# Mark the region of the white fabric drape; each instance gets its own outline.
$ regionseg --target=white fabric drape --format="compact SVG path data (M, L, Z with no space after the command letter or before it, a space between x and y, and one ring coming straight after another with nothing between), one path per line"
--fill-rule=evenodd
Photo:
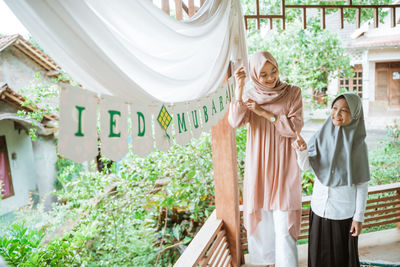
M126 101L167 102L176 102L189 101L203 97L215 91L223 80L230 60L247 62L247 56L240 0L208 0L193 18L187 21L178 21L166 14L147 0L136 0L132 1L118 0L111 1L105 0L5 0L6 3L44 49L61 67L86 88L99 93L123 97Z

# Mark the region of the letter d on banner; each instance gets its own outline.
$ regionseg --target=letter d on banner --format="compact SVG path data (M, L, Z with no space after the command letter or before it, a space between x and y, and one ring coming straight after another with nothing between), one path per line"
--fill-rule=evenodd
M133 153L143 157L147 155L154 150L153 132L152 123L152 111L150 107L136 103L130 105L132 126L132 143Z
M94 159L98 153L97 144L97 132L96 128L97 118L96 114L97 106L97 101L96 94L89 91L68 85L62 85L60 99L60 127L58 141L58 150L59 154L78 163Z

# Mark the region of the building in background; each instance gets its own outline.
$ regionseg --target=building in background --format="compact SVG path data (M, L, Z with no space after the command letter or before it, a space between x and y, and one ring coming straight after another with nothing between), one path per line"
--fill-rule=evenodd
M51 199L49 192L53 190L56 177L56 167L57 155L54 135L57 128L58 117L54 115L45 115L41 122L34 121L17 115L18 110L29 112L39 108L24 104L27 97L16 92L26 87L31 83L35 74L40 73L41 78L51 83L51 78L59 74L60 67L39 49L19 35L0 37L0 179L3 191L3 198L0 202L0 216L29 204L32 196L38 196L44 199L46 207L50 207ZM36 141L32 141L28 133L31 128L35 128L39 137Z

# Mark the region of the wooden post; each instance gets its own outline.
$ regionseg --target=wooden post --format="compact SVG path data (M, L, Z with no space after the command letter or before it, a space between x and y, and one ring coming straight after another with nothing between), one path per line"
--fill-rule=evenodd
M189 17L192 17L195 13L195 11L194 0L189 0L188 3L188 13Z
M357 8L356 11L356 24L358 30L360 28L361 20L361 8Z
M379 12L378 8L375 8L374 11L374 28L378 28L379 26Z
M343 12L343 8L340 8L340 14L339 12L340 16L340 29L343 29L344 27L344 19Z
M326 17L325 17L326 15L325 8L322 8L321 17L321 28L324 29L326 28Z
M243 258L240 241L240 223L239 200L238 186L237 165L237 156L236 147L235 130L228 124L228 113L226 113L223 119L220 120L217 125L212 127L211 131L212 137L213 165L214 171L215 194L216 214L218 219L222 219L224 224L224 229L226 230L228 243L232 258L232 266L237 267L241 265Z
M282 29L285 30L285 15L286 17L285 10L285 0L281 0L281 6L282 22Z
M303 29L306 29L307 25L306 26L307 20L306 9L305 6L302 10L303 25Z
M183 13L182 0L175 0L175 5L176 15L176 19L178 20L182 20L183 18Z
M256 3L256 13L257 19L256 17L257 21L257 28L259 31L260 27L260 16L259 18L260 14L259 1L260 0L257 0Z
M162 3L162 10L169 15L170 15L170 11L169 2L168 0L163 0Z
M390 7L390 15L391 27L395 27L396 25L396 10L393 6L391 9Z

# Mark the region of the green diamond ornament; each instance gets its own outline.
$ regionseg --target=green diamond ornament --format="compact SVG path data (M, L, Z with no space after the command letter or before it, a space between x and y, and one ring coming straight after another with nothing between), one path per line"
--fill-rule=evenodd
M169 113L164 105L163 105L157 118L158 121L163 129L166 131L170 124L172 119L172 117Z

